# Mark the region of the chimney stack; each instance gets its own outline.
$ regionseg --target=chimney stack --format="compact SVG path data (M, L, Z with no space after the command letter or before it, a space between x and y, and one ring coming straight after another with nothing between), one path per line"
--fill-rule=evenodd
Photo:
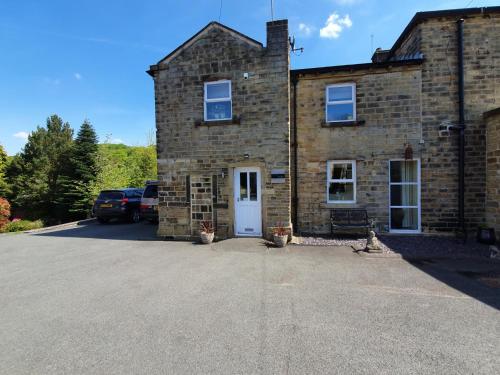
M288 20L279 20L267 22L267 54L276 55L286 54L288 56L289 52L288 29Z

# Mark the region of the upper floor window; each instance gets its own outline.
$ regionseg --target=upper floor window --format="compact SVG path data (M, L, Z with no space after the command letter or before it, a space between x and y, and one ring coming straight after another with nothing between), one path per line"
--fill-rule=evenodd
M346 161L327 161L327 203L356 203L356 161L352 160L348 160Z
M327 86L326 91L326 122L335 122L356 121L356 88L354 83L349 83L347 84L336 84Z
M207 82L205 83L204 104L204 121L224 120L228 120L232 119L232 109L231 86L231 81L227 80L220 80L222 81Z

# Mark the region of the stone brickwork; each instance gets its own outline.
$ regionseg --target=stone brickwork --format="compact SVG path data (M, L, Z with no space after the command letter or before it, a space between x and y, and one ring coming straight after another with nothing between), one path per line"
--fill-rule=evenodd
M389 214L389 194L388 159L403 159L406 144L412 144L415 159L420 156L421 121L420 92L421 74L419 65L406 67L363 70L352 73L341 72L321 75L306 75L299 78L297 85L298 185L298 228L301 233L329 233L330 229L329 216L331 208L344 207L367 208L370 217L377 219L379 227L387 226ZM355 83L356 87L358 124L353 126L325 126L325 90L327 85L337 83ZM356 160L357 200L355 204L327 204L327 160Z
M289 77L288 26L287 21L275 21L267 24L267 47L218 23L212 23L173 53L151 68L151 73L154 77L155 89L160 210L159 235L180 238L196 236L200 216L206 217L208 213L200 210L204 207L211 207L217 236L222 238L234 236L234 209L233 170L237 167L248 166L261 168L262 218L264 232L278 222L290 223L289 128ZM204 122L204 82L221 79L231 80L233 121ZM277 168L286 170L285 184L272 184L270 176L271 170ZM212 197L208 198L208 193L197 189L210 189ZM200 202L196 197L203 195ZM209 185L200 187L195 184Z
M487 138L486 136L486 226L495 228L497 239L500 239L500 108L485 114Z
M429 230L452 231L457 227L458 175L458 145L456 132L451 132L449 136L439 137L439 125L458 124L457 63L457 21L459 17L445 17L426 20L419 24L419 44L425 60L422 66L422 122L425 147L422 151L422 220L424 228ZM464 26L465 113L466 129L465 219L468 229L473 230L475 226L483 221L485 209L485 125L482 117L483 113L500 105L500 22L500 15L495 14L467 16ZM407 50L403 49L395 54L405 54Z
M203 221L213 222L213 213L212 180L212 176L200 175L190 175L191 187L190 186L191 199L191 236L195 237L199 235L200 226Z

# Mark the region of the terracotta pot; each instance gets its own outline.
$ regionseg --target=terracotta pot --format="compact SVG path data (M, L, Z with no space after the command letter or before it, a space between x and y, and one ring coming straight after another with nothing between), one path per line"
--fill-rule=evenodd
M202 243L205 244L209 244L213 242L214 238L214 234L213 232L211 233L201 232L200 234Z
M276 246L280 248L282 248L286 246L288 241L288 235L273 235L273 239Z

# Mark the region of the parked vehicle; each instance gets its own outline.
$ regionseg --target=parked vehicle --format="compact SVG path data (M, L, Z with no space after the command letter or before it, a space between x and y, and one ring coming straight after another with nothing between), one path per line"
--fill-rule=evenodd
M141 200L140 210L141 212L141 217L146 219L152 222L158 222L158 181L147 181Z
M114 218L124 219L135 223L140 221L140 205L142 194L144 189L132 188L124 188L126 189L107 190L101 191L93 206L93 211L94 215L100 223L105 223Z

